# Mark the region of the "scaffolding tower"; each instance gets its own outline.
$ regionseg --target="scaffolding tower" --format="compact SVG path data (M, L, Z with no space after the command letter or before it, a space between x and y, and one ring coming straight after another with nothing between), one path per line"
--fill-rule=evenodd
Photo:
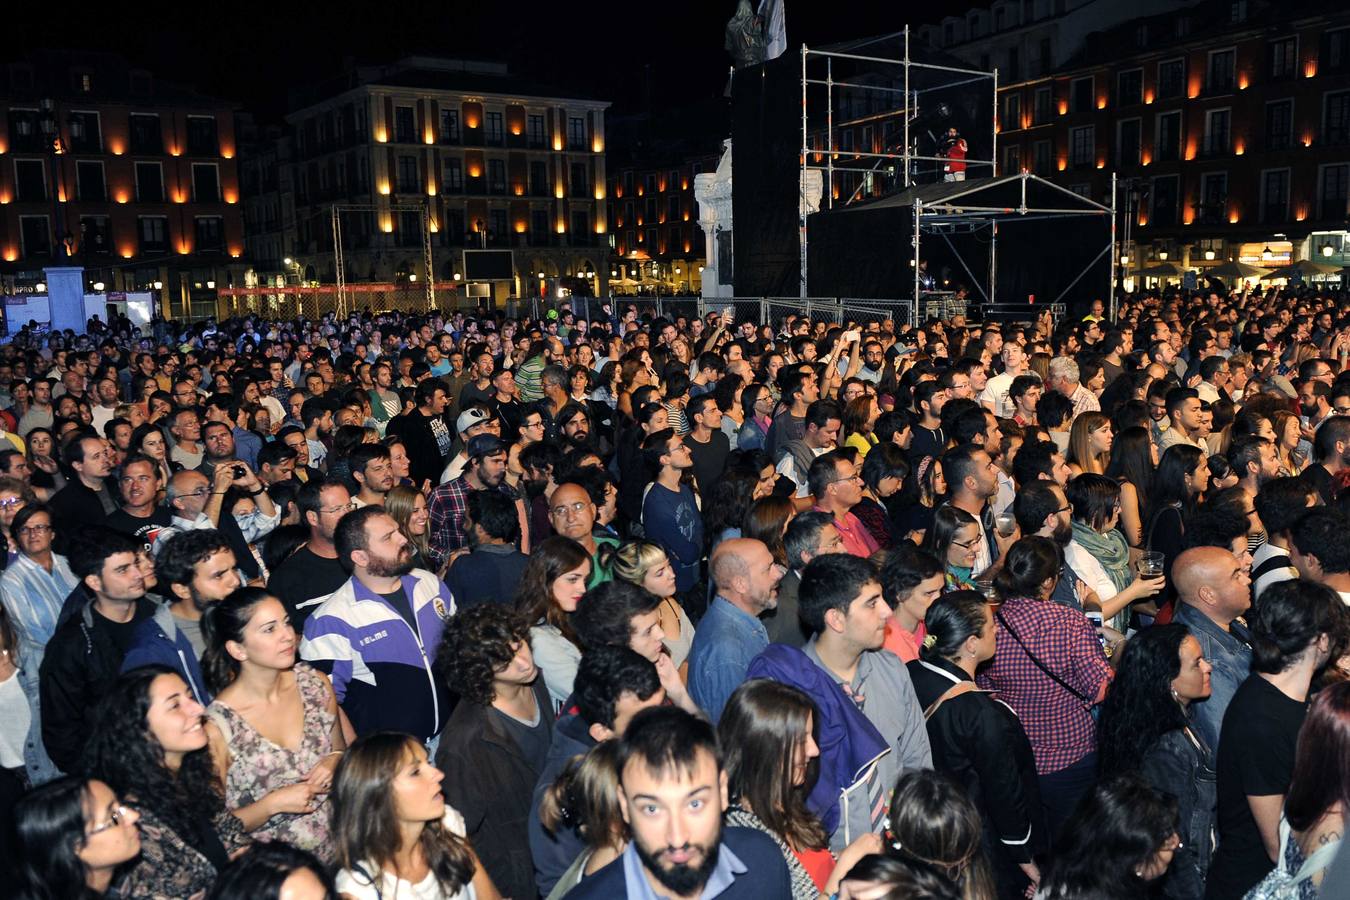
M342 217L346 213L356 213L381 215L387 213L390 217L388 229L377 229L386 234L392 232L394 215L401 212L416 212L421 220L421 244L424 272L424 289L426 297L426 309L430 311L436 309L435 292L435 273L432 256L430 206L426 201L416 202L398 202L379 204L335 204L331 206L331 223L333 240L337 297L337 312L339 317L344 317L348 314L347 303L348 299Z

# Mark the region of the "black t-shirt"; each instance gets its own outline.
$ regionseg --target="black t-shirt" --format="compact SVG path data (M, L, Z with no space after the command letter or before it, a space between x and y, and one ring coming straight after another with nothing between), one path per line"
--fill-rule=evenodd
M136 615L129 621L125 623L119 623L102 616L95 610L94 615L100 629L106 633L123 658L132 644L135 631L143 619L149 617L145 615Z
M545 717L549 712L540 708L533 724L527 724L493 707L490 714L496 718L519 747L523 756L535 772L541 772L547 759L551 739L551 730Z
M930 429L921 425L915 425L912 430L912 441L908 452L912 462L916 463L926 456L933 457L940 457L945 449L946 443L946 437L942 428Z
M710 440L706 443L702 443L687 435L684 442L691 452L694 473L702 496L706 498L710 495L714 485L721 477L730 448L728 436L719 429L711 432Z
M1314 462L1303 472L1301 477L1316 489L1324 504L1330 505L1335 501L1336 493L1334 479L1324 466L1319 463Z
M107 516L103 524L115 530L153 545L156 532L172 523L172 515L167 508L156 506L149 517L141 517L132 515L120 508Z
M401 616L414 631L419 633L417 623L411 603L404 590L401 586L399 589L392 593L379 595Z
M295 629L302 632L305 621L318 605L315 601L328 596L343 586L350 577L337 558L326 558L315 555L306 544L274 569L268 582L268 590L288 606Z
M1209 871L1206 898L1240 898L1273 868L1246 797L1286 794L1292 775L1298 733L1306 714L1307 704L1292 699L1255 673L1251 675L1239 686L1223 717L1216 764L1219 844Z

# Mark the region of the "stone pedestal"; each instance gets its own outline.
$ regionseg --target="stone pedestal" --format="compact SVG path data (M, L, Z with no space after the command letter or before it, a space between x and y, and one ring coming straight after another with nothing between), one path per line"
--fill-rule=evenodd
M69 328L76 334L85 333L86 317L85 313L83 268L78 266L63 266L61 267L49 267L44 270L49 295L51 331L56 332Z

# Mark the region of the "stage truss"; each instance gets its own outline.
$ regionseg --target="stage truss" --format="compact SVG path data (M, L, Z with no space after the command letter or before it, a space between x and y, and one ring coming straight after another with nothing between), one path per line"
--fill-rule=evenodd
M344 203L331 205L331 223L333 239L337 298L337 314L341 317L348 314L348 296L343 237L342 215L346 213L374 214L377 218L377 229L387 235L392 231L395 214L402 212L416 212L421 219L421 245L424 273L423 282L427 311L436 309L435 292L435 272L432 255L430 206L426 201L365 204ZM381 227L383 223L380 217L388 215L388 231Z

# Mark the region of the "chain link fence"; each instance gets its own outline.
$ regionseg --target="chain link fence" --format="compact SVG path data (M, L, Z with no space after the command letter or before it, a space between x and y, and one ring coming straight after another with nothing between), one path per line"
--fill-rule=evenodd
M462 295L454 285L436 285L431 293L425 283L391 283L348 284L340 291L336 285L292 285L284 287L229 288L217 291L215 315L221 319L237 316L260 315L265 318L289 319L301 315L316 320L328 312L340 316L368 310L373 313L396 311L407 313L424 313L430 308L447 311L463 306L472 306L475 301Z

